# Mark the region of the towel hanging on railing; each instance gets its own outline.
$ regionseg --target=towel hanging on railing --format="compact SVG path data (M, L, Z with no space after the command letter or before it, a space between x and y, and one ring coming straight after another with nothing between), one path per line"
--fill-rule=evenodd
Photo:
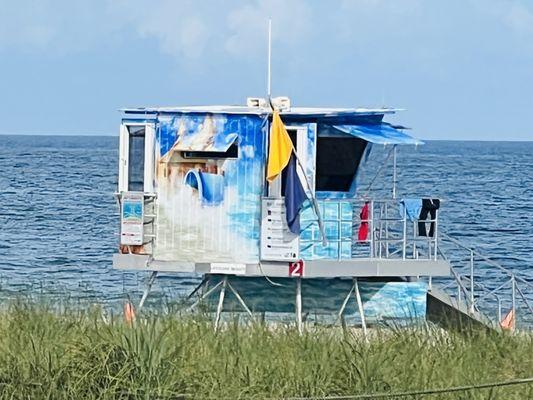
M429 199L425 198L427 199L422 199L422 207L419 218L418 227L418 236L427 236L432 237L434 236L436 215L437 211L440 207L440 199ZM430 225L429 234L426 230L426 220L429 214L430 217Z
M368 220L369 218L369 202L365 202L360 212L360 218L361 222L358 233L358 240L359 242L363 242L367 241L369 228Z
M421 213L422 207L422 198L404 198L399 203L400 214L402 218L406 215L409 220L412 221L418 220Z

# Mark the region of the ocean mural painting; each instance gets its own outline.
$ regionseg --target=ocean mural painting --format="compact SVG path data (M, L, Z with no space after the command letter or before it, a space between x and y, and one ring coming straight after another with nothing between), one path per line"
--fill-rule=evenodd
M366 318L370 321L383 321L396 319L413 320L424 318L426 311L427 284L421 281L417 282L391 281L378 281L360 280L359 286ZM294 310L294 300L295 280L288 278L274 278L275 286L263 278L255 278L233 277L232 284L254 312L266 312L289 313ZM303 311L323 315L337 314L345 297L353 284L352 279L333 278L335 279L306 279L302 281ZM346 306L345 315L349 318L354 316L359 319L359 314L354 295L351 299ZM240 310L240 306L237 300L232 294L228 292L227 305L229 309ZM211 307L216 308L217 297L213 297ZM212 277L212 283L216 284L221 278Z
M259 262L259 253L260 198L263 190L265 131L262 118L255 116L242 116L218 114L180 114L167 117L161 117L157 133L155 183L158 194L158 240L154 255L161 260L176 260L192 262ZM231 154L227 152L233 145L237 151Z

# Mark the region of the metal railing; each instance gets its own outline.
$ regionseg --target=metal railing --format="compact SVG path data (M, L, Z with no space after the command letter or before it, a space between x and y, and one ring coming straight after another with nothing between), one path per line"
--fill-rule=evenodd
M138 249L132 249L133 246L126 246L129 253L144 254L153 255L156 244L158 215L157 198L157 194L155 193L143 192L143 205L144 209L143 218L143 245ZM115 192L114 194L119 210L119 214L121 211L121 207L123 192ZM120 237L120 222L118 231L116 235ZM121 247L120 242L118 247Z
M325 247L322 242L322 238L319 234L317 220L315 216L302 220L302 233L300 239L302 254L304 258L315 258L342 259L357 258L414 259L427 259L436 260L438 256L438 210L435 218L422 221L410 221L405 212L401 215L399 204L401 199L324 199L318 201L320 207L328 243ZM434 236L419 236L419 223L434 225ZM368 237L359 239L358 234L360 226L368 223ZM364 219L360 218L360 211L366 203L368 207L368 218ZM345 231L346 224L350 224L347 235Z
M472 248L465 245L458 240L441 231L441 242L438 247L439 255L451 264L452 281L442 285L440 289L447 290L452 298L456 299L459 305L465 305L470 313L480 313L494 320L490 315L496 314L497 325L501 326L503 307L509 308L506 314L508 323L502 328L513 329L518 322L521 327L530 327L533 323L533 309L530 302L533 295L533 283ZM453 250L454 257L448 257L443 247ZM456 290L450 291L454 284ZM484 283L479 282L483 279Z

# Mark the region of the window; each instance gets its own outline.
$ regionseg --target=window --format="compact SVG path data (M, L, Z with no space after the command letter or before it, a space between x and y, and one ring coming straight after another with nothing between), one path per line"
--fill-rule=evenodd
M367 142L359 138L344 136L318 136L317 143L316 166L316 191L349 192L352 183L358 168L360 161L365 149Z
M183 151L182 154L183 158L190 159L188 158L211 159L238 159L238 147L237 143L233 143L228 149L228 150L224 152L208 151Z
M128 170L128 191L144 191L144 172L145 150L145 136L146 130L145 126L128 126L129 139Z

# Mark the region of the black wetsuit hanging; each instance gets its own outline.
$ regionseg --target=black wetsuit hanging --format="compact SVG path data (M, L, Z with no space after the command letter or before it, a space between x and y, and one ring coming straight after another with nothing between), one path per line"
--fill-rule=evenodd
M433 237L435 228L436 211L440 208L440 199L422 199L422 207L419 218L418 227L418 236L428 236ZM428 213L431 219L429 234L426 231L426 223L425 221L428 216Z

